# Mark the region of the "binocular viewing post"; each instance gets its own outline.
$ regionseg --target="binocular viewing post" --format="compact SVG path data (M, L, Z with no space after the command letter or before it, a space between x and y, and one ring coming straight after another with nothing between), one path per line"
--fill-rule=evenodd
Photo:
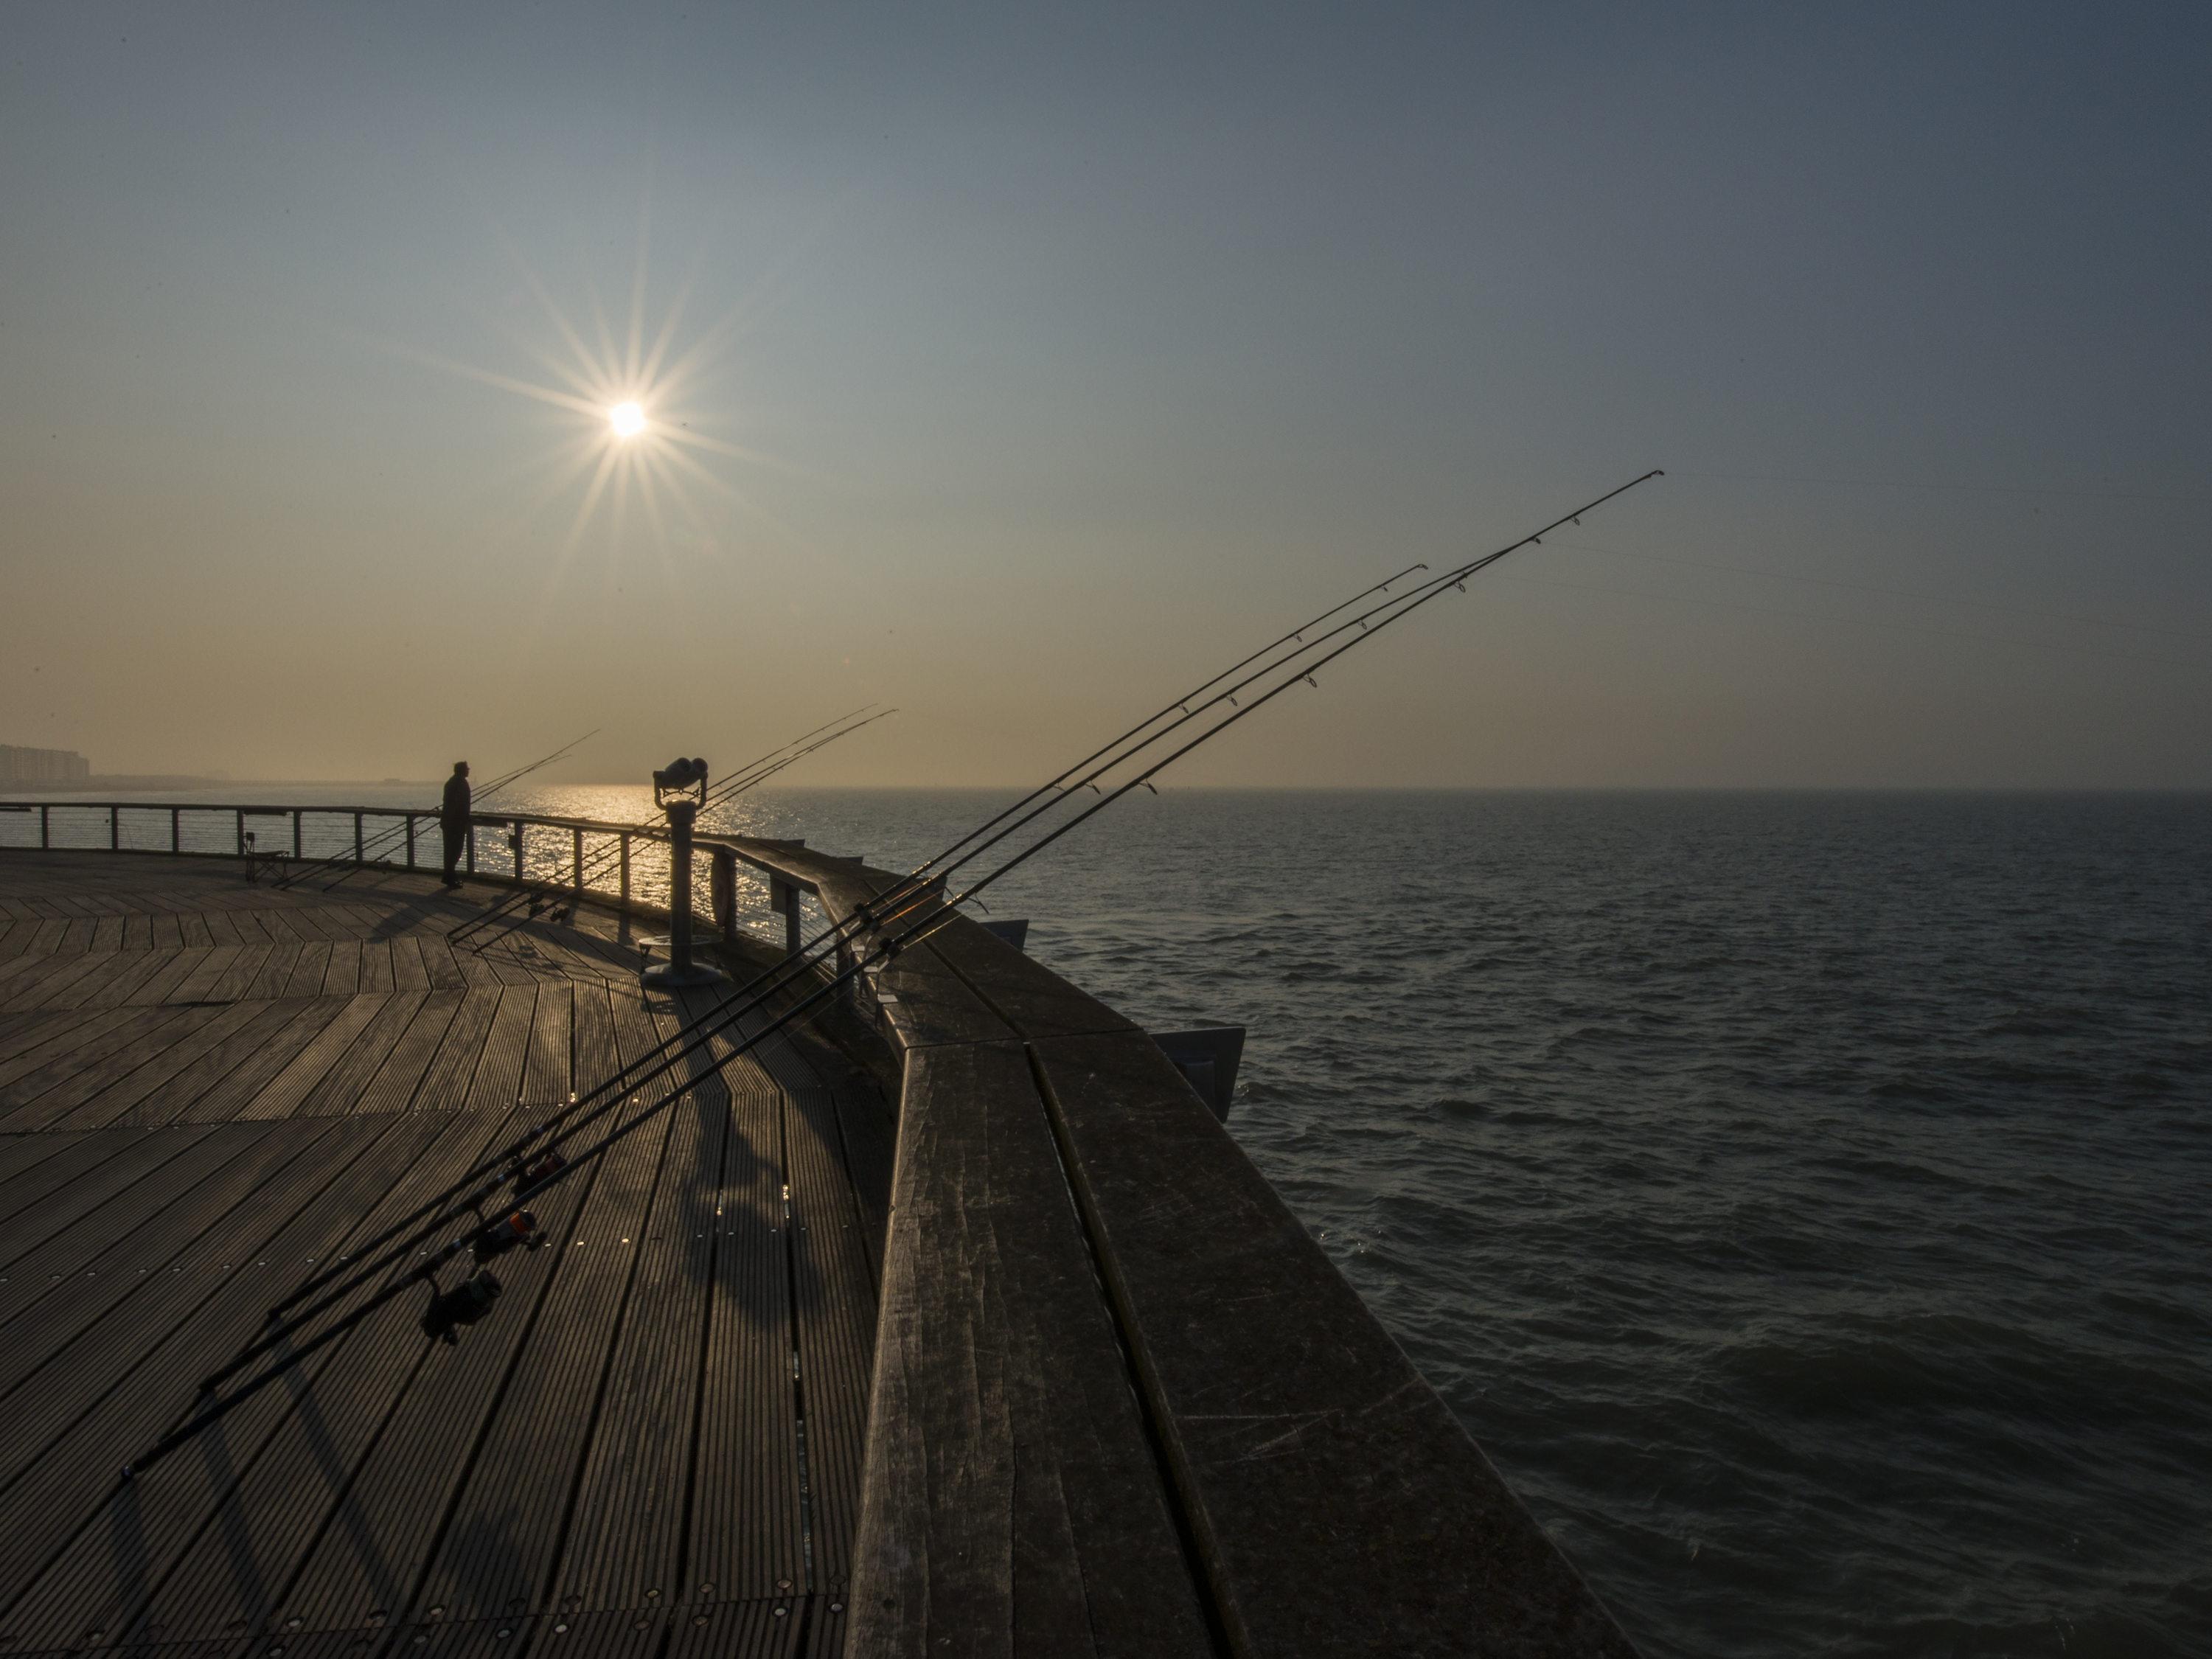
M665 811L670 825L671 887L667 963L646 969L642 981L650 988L676 989L720 982L728 978L720 969L693 961L694 929L691 901L692 834L696 815L706 797L708 767L703 759L679 757L673 764L653 774L656 804Z

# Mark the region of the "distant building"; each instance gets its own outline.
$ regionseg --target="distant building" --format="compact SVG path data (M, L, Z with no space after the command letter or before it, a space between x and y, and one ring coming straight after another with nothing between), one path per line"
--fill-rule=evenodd
M91 773L88 759L76 751L0 744L0 784L64 784L86 781Z

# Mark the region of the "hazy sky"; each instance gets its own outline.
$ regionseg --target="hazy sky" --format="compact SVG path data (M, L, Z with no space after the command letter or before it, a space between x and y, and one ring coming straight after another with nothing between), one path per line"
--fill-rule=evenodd
M1292 7L929 7L98 5L11 5L0 54L0 741L82 748L101 770L425 778L461 753L494 771L605 724L569 776L623 781L681 750L727 765L870 698L906 713L808 766L810 783L1026 781L1301 617L1406 562L1464 557L1654 465L1670 474L1398 629L1178 773L1188 783L2212 785L2212 11L2198 4ZM562 387L562 366L624 354L642 255L641 340L690 363L684 385L642 388L659 484L587 497L605 422L501 383Z

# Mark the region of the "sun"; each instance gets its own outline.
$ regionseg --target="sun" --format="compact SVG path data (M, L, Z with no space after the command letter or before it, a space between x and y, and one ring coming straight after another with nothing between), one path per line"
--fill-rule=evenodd
M542 381L471 364L396 342L393 349L430 367L556 408L576 423L567 436L512 470L512 483L535 480L507 533L526 534L541 514L581 488L554 568L562 571L604 511L611 547L623 544L627 505L634 495L649 521L652 539L667 557L672 537L689 546L720 547L722 532L686 486L696 483L729 499L740 510L773 524L713 459L757 467L785 465L710 432L732 412L697 404L695 391L743 331L754 301L748 296L708 328L685 331L683 319L694 283L684 281L656 328L648 329L645 233L641 224L627 319L611 318L592 289L581 327L526 264L520 276L542 310L551 337L541 338L519 320L496 318L497 329L550 377Z

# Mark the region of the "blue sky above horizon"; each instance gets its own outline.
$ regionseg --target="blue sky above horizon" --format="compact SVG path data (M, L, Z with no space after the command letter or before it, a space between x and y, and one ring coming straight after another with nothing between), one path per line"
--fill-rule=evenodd
M750 754L871 697L906 712L809 767L815 783L1003 783L1035 776L1290 623L1397 567L1491 546L1651 465L1670 473L1365 651L1177 774L1191 784L2212 784L2212 366L2204 297L2212 291L2212 14L2184 6L1281 8L1248 10L821 8L772 18L681 8L26 7L0 51L0 558L9 597L0 740L82 748L103 770L413 777L456 751L512 764L592 724L611 727L570 775L623 779L676 751ZM556 385L564 317L596 355L595 296L619 356L635 293L650 339L701 357L680 400L693 463L623 508L554 458L593 441L591 419L493 382Z

